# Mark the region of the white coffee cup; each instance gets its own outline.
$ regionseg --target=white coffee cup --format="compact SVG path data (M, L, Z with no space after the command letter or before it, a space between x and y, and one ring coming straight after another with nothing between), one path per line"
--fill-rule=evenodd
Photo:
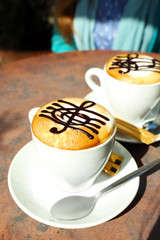
M103 96L104 100L103 105L109 109L113 116L121 119L137 126L142 127L146 122L154 120L156 118L157 114L155 111L153 115L148 114L152 109L160 100L160 82L152 84L138 85L140 84L133 84L118 80L109 75L106 71L104 65L104 69L96 68L92 68L87 71L85 75L85 79L89 87L98 95ZM97 84L92 76L97 76L100 82L100 85Z
M106 164L109 158L112 151L115 139L116 125L113 133L109 139L103 143L97 146L88 149L80 150L67 150L55 148L47 145L42 142L34 135L31 129L32 137L36 153L38 158L43 165L46 169L53 180L55 185L56 185L61 189L68 192L78 192L83 191L91 187L94 182L101 172ZM29 111L29 120L31 124L34 117L39 108L34 108Z

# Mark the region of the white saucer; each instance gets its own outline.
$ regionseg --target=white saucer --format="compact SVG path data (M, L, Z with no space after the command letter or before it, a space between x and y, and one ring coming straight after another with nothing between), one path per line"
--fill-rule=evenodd
M138 190L139 184L139 176L101 198L96 205L96 207L90 215L82 219L74 221L55 221L50 214L50 209L55 202L64 197L71 195L71 194L58 189L54 184L36 157L33 146L33 142L31 141L22 148L15 156L10 166L8 176L8 184L11 195L16 203L27 215L40 222L54 227L74 229L77 228L84 228L94 226L105 222L113 218L123 211L131 202L134 198ZM119 173L116 176L112 177L107 174L102 172L92 187L84 192L79 194L90 196L96 192L132 171L138 169L135 161L128 151L119 143L115 141L113 152L124 157Z
M93 92L91 92L87 95L84 98L95 102L104 106L112 113L112 111L109 106L105 105L108 103L104 104L104 101L103 96L101 96L95 92L91 91ZM135 139L131 138L131 137L118 132L116 134L116 140L123 142L134 143L141 143L141 142ZM160 140L160 131L157 135L159 136L158 139L155 140L155 142Z

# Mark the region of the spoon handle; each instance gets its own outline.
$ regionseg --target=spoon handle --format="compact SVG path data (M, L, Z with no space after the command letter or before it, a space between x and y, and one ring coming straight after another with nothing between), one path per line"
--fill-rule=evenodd
M126 182L138 176L139 176L148 171L157 165L160 164L160 158L157 159L145 165L130 173L113 183L100 191L96 194L96 196L97 198L102 196L105 193L112 190Z

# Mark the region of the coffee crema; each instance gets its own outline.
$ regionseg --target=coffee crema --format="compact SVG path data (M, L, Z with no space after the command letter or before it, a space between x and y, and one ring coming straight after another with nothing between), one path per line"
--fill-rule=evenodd
M115 56L109 60L105 66L105 69L108 74L114 78L118 80L134 84L152 84L159 83L160 81L160 61L149 56L142 54L135 53L131 53L129 54L122 54Z
M71 150L78 150L90 148L98 145L106 141L113 133L115 129L115 121L111 114L102 106L91 101L79 98L64 98L48 103L38 110L32 121L32 130L34 134L39 140L48 145L57 148Z

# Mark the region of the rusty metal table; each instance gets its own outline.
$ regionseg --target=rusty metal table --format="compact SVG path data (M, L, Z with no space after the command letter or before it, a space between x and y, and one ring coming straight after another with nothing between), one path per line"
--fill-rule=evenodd
M24 213L14 202L9 192L7 181L9 167L14 156L25 144L31 140L30 128L28 120L28 111L35 106L41 106L47 102L64 97L83 97L91 91L84 81L85 72L92 67L102 67L107 60L119 52L109 51L89 51L87 52L73 52L62 54L48 54L37 57L30 58L5 65L0 67L0 157L0 235L0 239L11 240L26 240L30 239L39 240L45 239L50 240L70 239L81 240L122 240L126 239L129 240L158 240L160 236L160 186L159 182L160 172L158 168L146 175L140 176L140 184L138 192L131 204L119 215L113 219L97 226L81 229L65 229L53 227L43 224L33 219ZM138 144L122 143L133 156L139 166L140 166L160 157L160 143L158 142L149 146ZM156 54L149 54L159 59L160 55Z

